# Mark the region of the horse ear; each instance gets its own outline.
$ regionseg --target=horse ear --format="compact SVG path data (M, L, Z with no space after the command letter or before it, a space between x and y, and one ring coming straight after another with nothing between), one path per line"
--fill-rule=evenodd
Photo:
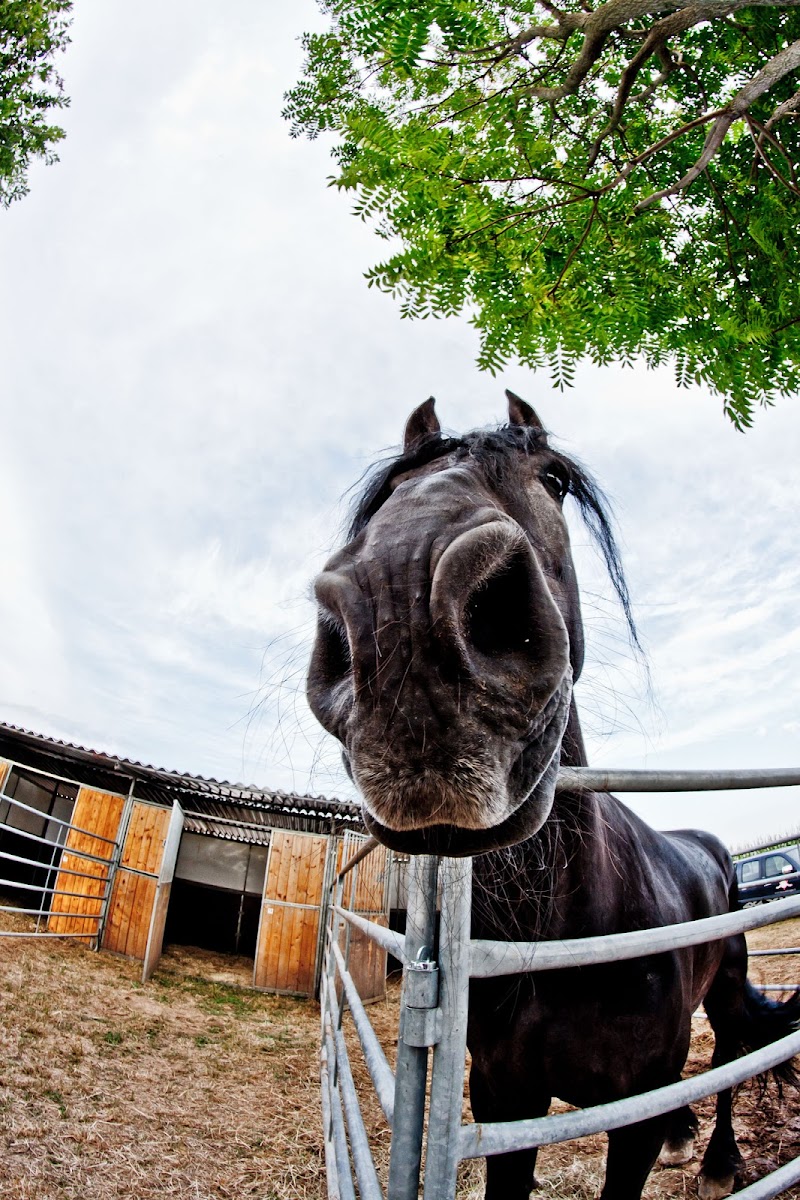
M404 453L408 454L426 437L440 433L441 427L434 410L435 404L435 399L431 397L413 411L407 421L404 432Z
M509 421L512 425L525 426L537 431L544 432L544 426L531 406L507 388L505 393L508 400Z

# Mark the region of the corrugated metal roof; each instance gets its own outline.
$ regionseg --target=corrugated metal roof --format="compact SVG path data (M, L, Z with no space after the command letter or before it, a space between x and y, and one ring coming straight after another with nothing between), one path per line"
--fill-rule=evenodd
M263 845L269 844L274 823L265 823L250 821L229 821L189 812L185 815L184 826L186 831L230 841L243 842L248 844Z
M0 742L9 757L22 761L24 756L12 752L17 749L40 758L55 759L59 765L49 767L55 773L89 784L97 777L108 790L127 791L132 780L137 798L164 803L177 799L185 809L194 812L197 820L206 826L196 832L209 832L215 817L220 830L215 836L234 837L221 832L226 819L235 818L242 826L265 825L298 829L316 830L326 823L361 827L360 806L321 796L301 795L168 770L133 760L107 754L5 723L0 722ZM238 836L235 840L250 841L252 836Z

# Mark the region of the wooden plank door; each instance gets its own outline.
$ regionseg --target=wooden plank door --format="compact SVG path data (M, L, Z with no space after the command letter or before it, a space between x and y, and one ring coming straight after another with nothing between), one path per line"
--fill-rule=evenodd
M331 840L328 836L275 830L272 834L266 872L254 966L254 986L269 991L305 996L314 995L325 875Z
M391 851L379 844L374 850L359 862L345 878L342 904L377 924L388 926L390 873L393 861ZM347 939L348 969L356 984L362 1001L367 1003L384 997L388 953L360 930L349 925ZM346 830L343 841L343 863L348 862L367 840L366 835Z
M175 800L167 829L163 855L156 890L143 966L142 981L145 982L150 978L162 952L165 927L172 885L184 824L184 814L180 804Z
M108 902L120 824L126 802L123 796L81 786L78 793L60 860L47 926L48 932L63 934L84 934L90 939L98 936Z
M133 803L119 865L116 873L102 939L102 947L144 961L156 898L157 887L171 818L171 810L136 800Z

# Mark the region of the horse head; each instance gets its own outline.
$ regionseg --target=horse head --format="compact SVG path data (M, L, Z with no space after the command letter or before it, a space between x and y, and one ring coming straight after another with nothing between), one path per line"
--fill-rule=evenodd
M509 423L501 428L453 438L443 436L430 399L415 410L407 422L402 453L375 473L357 507L347 544L330 559L314 584L320 614L308 680L308 702L322 725L342 742L345 765L362 793L366 826L379 840L400 851L466 855L506 846L535 834L551 810L571 705L572 686L583 664L583 638L577 585L562 504L571 490L607 533L607 521L585 472L551 446L534 409L509 392ZM581 754L578 724L571 735L573 761Z

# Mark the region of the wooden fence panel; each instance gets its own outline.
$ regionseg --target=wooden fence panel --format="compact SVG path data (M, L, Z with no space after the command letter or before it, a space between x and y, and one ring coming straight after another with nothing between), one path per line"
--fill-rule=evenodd
M312 995L314 990L324 883L330 840L327 836L275 830L272 835L266 873L254 967L254 986L266 990L298 995Z
M115 844L125 803L124 797L81 786L78 793L60 862L51 907L53 914L65 914L49 916L47 930L54 933L84 933L89 937L97 936L108 881L116 848ZM82 854L91 854L93 859L85 858Z
M389 873L392 867L392 854L385 846L379 845L355 866L345 880L343 899L344 905L379 925L388 926ZM388 953L355 927L348 927L349 946L348 966L363 1002L368 1003L384 997ZM360 848L367 837L349 830L344 836L344 862L348 861Z
M139 801L134 801L118 868L116 873L102 942L103 948L135 958L144 960L156 896L157 884L170 818L170 810Z

